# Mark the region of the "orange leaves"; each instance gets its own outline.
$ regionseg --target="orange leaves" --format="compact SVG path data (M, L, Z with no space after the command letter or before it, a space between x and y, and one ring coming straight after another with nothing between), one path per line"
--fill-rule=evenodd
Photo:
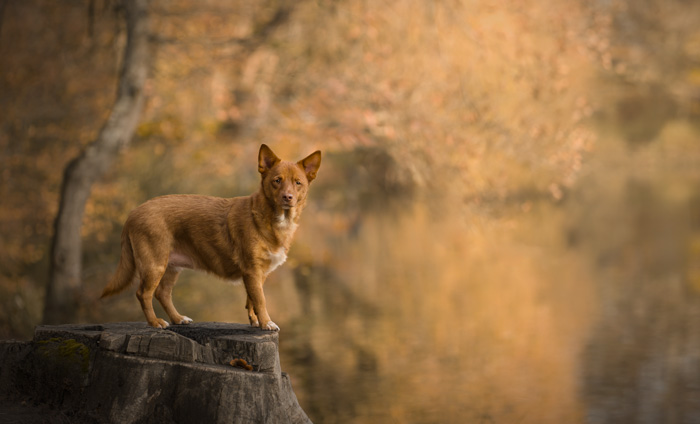
M233 367L238 368L240 368L249 371L253 371L253 366L251 366L245 359L239 358L238 358L231 360L229 364Z
M289 43L307 43L307 50L322 55L328 39L346 38L347 44L333 47L345 51L333 62L318 62L312 53L301 74L289 83L294 87L318 87L314 90L297 92L296 100L324 105L313 113L319 124L332 123L326 130L339 148L347 148L357 144L382 144L407 161L418 161L427 154L433 156L436 168L460 174L467 180L486 178L502 188L541 181L540 188L545 191L552 180L568 182L580 167L580 152L572 140L575 128L593 111L589 104L580 105L578 99L586 96L593 72L575 23L586 19L585 11L569 4L544 5L538 2L517 3L505 8L487 0L468 5L440 4L423 7L409 1L400 1L386 7L380 5L367 9L353 3L342 16L314 16L315 24L303 25L299 39L284 40ZM522 162L533 171L533 178L501 172L490 163L480 161L468 169L443 165L462 163L455 155L479 155L478 150L468 151L481 143L491 146L489 155ZM556 168L538 165L543 157L557 156ZM331 96L325 90L327 86L343 87ZM463 139L474 140L468 144L454 143ZM280 63L290 60L281 52Z

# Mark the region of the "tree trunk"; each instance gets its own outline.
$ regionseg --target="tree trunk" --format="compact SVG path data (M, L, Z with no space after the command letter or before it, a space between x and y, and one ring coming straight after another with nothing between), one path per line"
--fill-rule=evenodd
M49 278L47 287L43 321L47 323L69 322L75 319L80 305L81 293L82 244L81 229L85 206L93 184L111 165L116 156L130 142L141 114L145 99L144 86L151 63L151 55L149 51L149 23L148 0L124 0L124 4L127 33L127 38L116 98L111 114L96 139L77 157L71 161L65 169L59 208L54 225L54 236L52 245Z

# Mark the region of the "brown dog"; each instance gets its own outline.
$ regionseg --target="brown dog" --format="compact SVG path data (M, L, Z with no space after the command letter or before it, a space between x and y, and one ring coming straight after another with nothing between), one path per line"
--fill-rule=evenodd
M165 328L169 323L156 317L151 300L156 297L174 324L189 324L191 319L178 313L173 304L171 293L182 268L203 270L228 280L243 280L247 294L246 306L251 325L267 330L280 330L269 318L262 286L267 275L284 262L305 203L309 184L315 178L321 162L321 152L317 151L297 163L280 160L264 143L259 150L258 169L261 175L261 188L250 196L229 199L195 195L173 195L154 198L141 205L131 212L124 226L121 241L121 258L115 275L103 291L102 298L124 291L137 276L140 280L137 295L149 326Z

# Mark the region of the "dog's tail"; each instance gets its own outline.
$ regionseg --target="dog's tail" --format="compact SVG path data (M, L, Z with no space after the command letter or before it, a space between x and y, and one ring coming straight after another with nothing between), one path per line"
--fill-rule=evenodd
M121 254L119 263L116 272L101 294L101 299L121 292L127 288L134 279L135 275L135 264L133 252L130 239L126 231L123 231L121 239Z

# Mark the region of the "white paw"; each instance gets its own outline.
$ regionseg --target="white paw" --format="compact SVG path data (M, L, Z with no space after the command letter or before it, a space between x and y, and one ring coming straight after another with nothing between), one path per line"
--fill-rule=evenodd
M253 327L260 327L260 325L258 321L253 321L249 324Z
M263 330L276 331L280 331L280 328L274 322L270 321L263 327L262 328Z
M190 318L184 315L178 324L189 324L193 322L194 321Z

